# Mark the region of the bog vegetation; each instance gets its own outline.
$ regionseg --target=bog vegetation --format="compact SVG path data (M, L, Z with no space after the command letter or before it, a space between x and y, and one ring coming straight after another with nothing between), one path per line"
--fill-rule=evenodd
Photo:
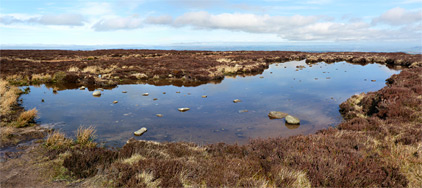
M402 61L398 56L407 56L402 54L384 54L387 58L378 60L413 68L408 68L387 80L387 86L379 91L354 96L341 104L340 108L345 121L334 128L330 128L311 135L251 140L249 144L242 145L218 144L200 146L190 143L162 143L130 139L122 148L104 148L95 143L95 129L91 127L79 129L75 140L68 138L61 132L52 132L38 149L53 162L54 179L85 186L162 187L197 187L202 186L219 187L223 186L232 187L244 186L259 187L422 187L422 64L416 59L413 63L413 56ZM46 72L46 79L71 80L68 72L78 72L75 78L80 82L83 74L97 74L106 68L90 67L99 65L101 59L118 57L127 60L133 58L128 54L115 53L118 55L101 56L102 50L88 53L99 53L95 56L76 56L71 52L59 52L68 55L69 61L60 65L59 69L65 73L47 73L46 66L55 65L56 59L50 59L40 67ZM8 139L15 129L28 129L19 127L29 126L36 114L36 109L24 113L20 112L12 116L20 90L1 80L2 130L2 138ZM40 55L32 52L32 61L23 59L26 55L17 54L13 51L8 51L9 55L2 57L1 68L8 66L11 60L30 66L41 63ZM340 53L330 61L337 61L339 57L355 62L366 62L371 53L357 55ZM328 55L303 53L311 61L330 60ZM155 52L147 54L135 54L148 59L170 56L169 54ZM195 74L185 70L180 73L173 71L175 77L188 75L195 79ZM110 75L120 77L126 75L123 70L111 70ZM275 58L258 57L253 53L255 61L261 58L265 63L279 60ZM200 53L206 58L216 54L208 52L181 52L181 54ZM224 54L232 61L242 62L240 56ZM26 73L19 73L20 77L8 81L24 80ZM75 58L92 63L83 64L75 63ZM295 55L299 58L301 53L291 52L288 57ZM154 75L162 71L167 74L167 70L155 69ZM12 126L14 121L22 122L21 126ZM49 51L45 53L57 54L57 51ZM143 65L149 65L149 60L145 60ZM226 59L217 63L229 63ZM381 58L373 54L373 59ZM150 64L158 67L156 62ZM39 75L38 80L45 79ZM32 82L33 77L26 80ZM182 58L177 61L185 62ZM248 57L250 52L245 52Z

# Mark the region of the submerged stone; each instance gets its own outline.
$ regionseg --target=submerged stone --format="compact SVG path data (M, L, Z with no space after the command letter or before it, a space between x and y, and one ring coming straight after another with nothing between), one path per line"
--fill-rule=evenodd
M147 128L143 127L142 128L134 132L135 137L136 136L140 136L146 132L147 130Z
M288 114L283 112L277 111L270 111L268 115L269 118L272 119L280 119L285 118Z
M285 121L289 124L300 124L300 120L297 118L293 116L289 115L288 114L285 118Z

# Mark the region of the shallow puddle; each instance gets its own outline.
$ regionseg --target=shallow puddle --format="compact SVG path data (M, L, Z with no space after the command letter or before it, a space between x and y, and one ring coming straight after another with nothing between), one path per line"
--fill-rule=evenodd
M378 90L385 86L385 79L400 72L379 64L357 65L342 62L330 64L322 63L308 65L303 61L294 61L285 63L273 64L261 75L241 77L227 77L219 84L206 84L195 87L157 86L145 84L127 85L120 85L116 88L103 90L100 98L92 95L93 91L74 89L63 90L55 92L50 88L43 86L30 86L31 92L26 95L22 95L23 105L26 109L37 108L39 112L38 122L44 126L50 126L64 132L69 136L74 136L77 128L81 126L94 126L97 131L97 140L112 146L122 146L129 138L134 137L133 132L143 127L149 128L147 132L137 139L161 141L186 141L201 144L222 142L231 143L246 143L249 138L263 138L313 133L318 130L337 125L342 119L339 111L339 104L351 96L358 93ZM271 111L282 111L297 117L301 120L300 126L286 125L283 119L270 120L267 115ZM177 110L183 107L191 108L183 113ZM241 102L233 103L238 98ZM296 68L301 65L305 68ZM156 116L161 113L161 117Z

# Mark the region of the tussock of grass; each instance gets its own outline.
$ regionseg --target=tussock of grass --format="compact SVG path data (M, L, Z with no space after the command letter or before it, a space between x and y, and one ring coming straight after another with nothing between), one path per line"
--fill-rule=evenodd
M47 82L51 80L52 78L53 77L49 74L33 74L31 80L33 82Z
M74 66L73 66L69 68L68 71L69 72L78 72L79 70L79 68Z
M31 122L35 121L34 120L37 116L38 110L37 112L36 108L33 108L33 109L23 112L19 115L17 122L16 127L23 127L28 126Z
M81 71L87 73L91 73L95 74L99 72L100 68L99 66L88 66L86 67Z
M13 137L14 128L9 126L5 126L7 127L2 127L0 132L2 141L7 139L11 139L9 138Z
M81 146L91 147L95 147L96 145L95 141L94 143L93 141L95 137L94 135L96 131L95 130L92 126L86 128L82 126L78 128L76 138L76 143L80 145Z
M50 149L58 149L60 150L70 148L73 142L72 140L65 137L65 134L57 131L55 131L48 136L45 142L45 146Z
M16 104L18 98L20 93L22 92L20 89L15 86L10 86L8 82L2 79L0 79L0 115L6 115L10 113L10 110L12 106Z
M146 158L144 157L139 154L135 154L133 155L129 158L123 160L122 163L128 164L132 164L139 161L139 160L144 159Z

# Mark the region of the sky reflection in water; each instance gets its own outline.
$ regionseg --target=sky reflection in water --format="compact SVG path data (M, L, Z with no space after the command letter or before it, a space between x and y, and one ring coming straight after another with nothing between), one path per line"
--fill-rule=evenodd
M103 90L101 97L92 97L92 91L75 89L59 91L55 95L51 88L31 86L31 93L22 96L23 106L27 109L35 107L39 110L39 122L44 125L53 124L55 129L59 129L69 136L73 136L80 125L96 127L97 133L97 140L112 146L122 146L129 138L134 137L133 132L143 127L147 127L149 131L137 139L142 139L160 141L186 141L201 144L222 142L231 143L246 143L249 138L263 138L313 133L318 130L337 125L342 119L338 109L339 104L354 94L378 90L385 86L385 79L399 72L377 64L369 64L365 66L349 64L344 62L329 64L321 63L315 64L310 67L303 61L294 61L286 63L273 64L261 75L242 77L227 77L219 84L207 84L195 87L157 86L140 84L134 85L121 85L111 90ZM285 112L302 119L300 126L286 126L283 120L270 120L267 115L269 111L273 110ZM179 107L190 107L188 112L178 112ZM303 70L296 71L298 65L306 66ZM233 103L233 99L239 99L243 102ZM142 96L143 93L149 93L149 96ZM163 117L157 117L156 114L163 114ZM112 104L116 99L118 104ZM201 95L208 95L202 99Z

